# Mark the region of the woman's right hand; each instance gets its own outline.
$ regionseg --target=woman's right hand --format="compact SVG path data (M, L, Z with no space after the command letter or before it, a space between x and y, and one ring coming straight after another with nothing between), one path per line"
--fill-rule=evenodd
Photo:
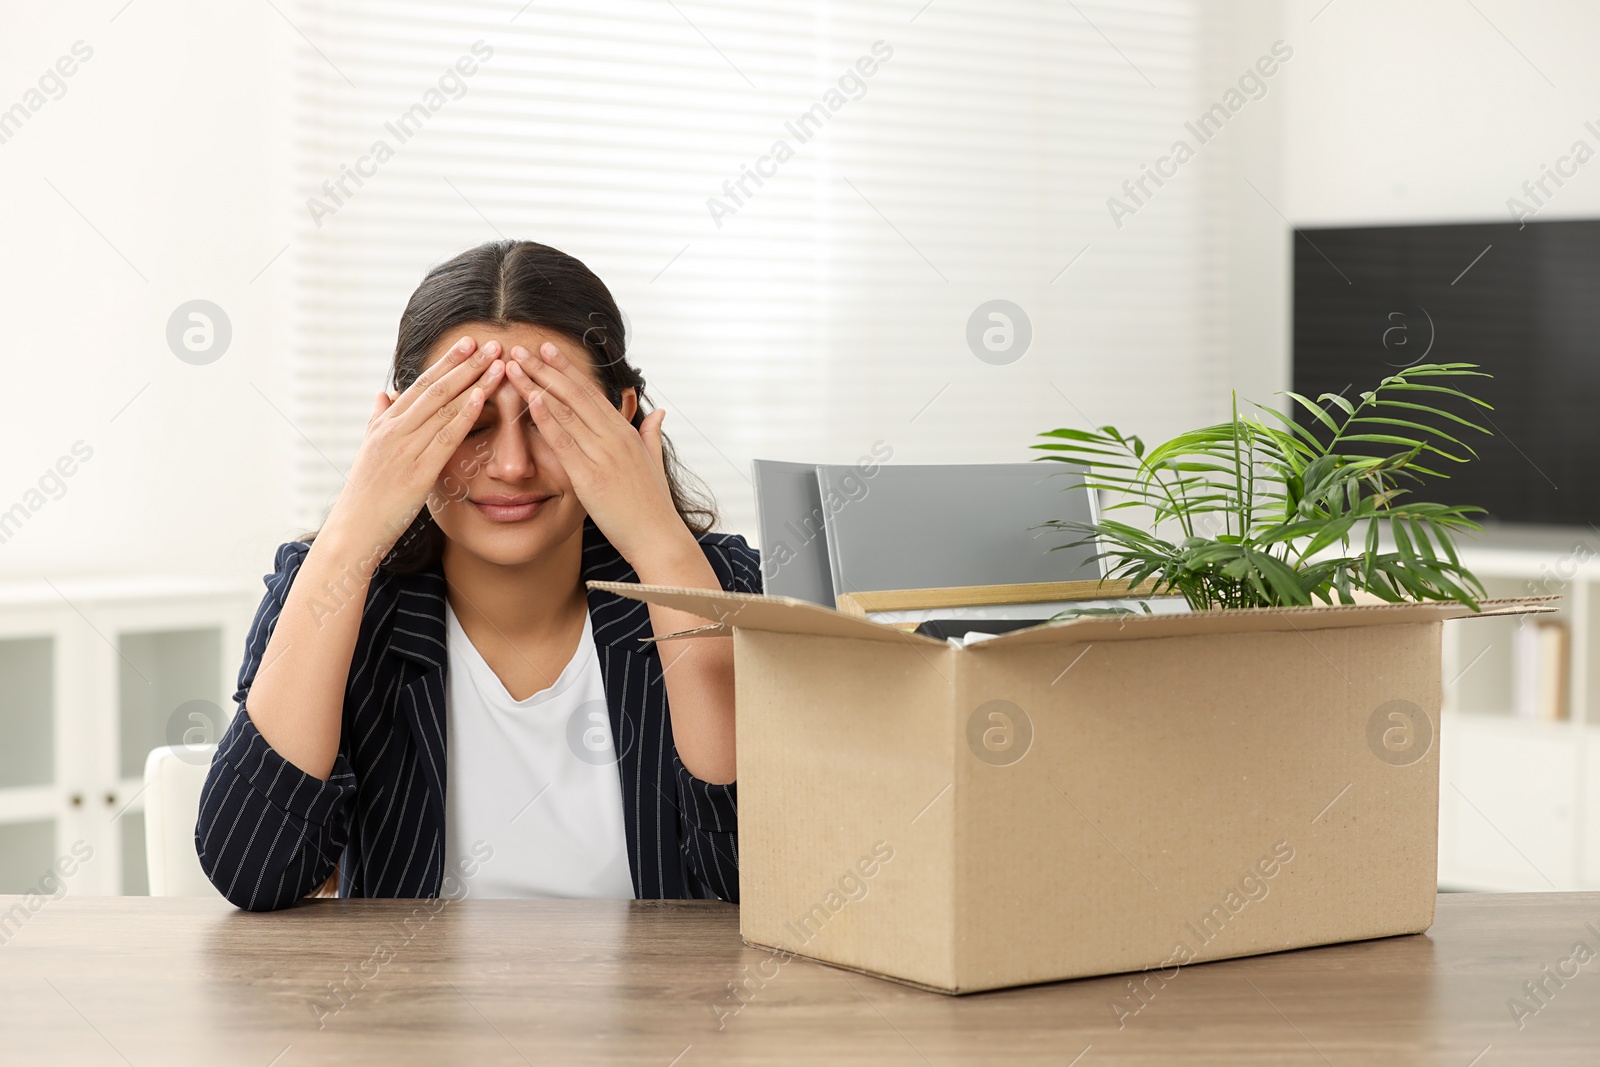
M463 337L396 398L379 392L360 447L336 503L293 577L266 645L251 665L242 706L266 743L293 766L322 781L329 781L337 760L343 727L343 705L371 578L379 564L414 519L494 390L503 380L504 364L498 342L487 342L480 351L470 337Z
M506 369L498 341L490 341L480 349L472 337L465 335L397 397L378 391L365 434L344 486L324 526L369 545L375 562L392 548L423 506L443 470L477 420L484 403L501 382Z

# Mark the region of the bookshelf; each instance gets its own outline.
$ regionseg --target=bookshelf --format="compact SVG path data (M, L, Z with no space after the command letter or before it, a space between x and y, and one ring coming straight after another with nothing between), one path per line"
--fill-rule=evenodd
M1496 528L1461 546L1463 562L1482 579L1491 597L1560 594L1559 612L1539 621L1559 623L1559 635L1530 635L1531 622L1508 618L1453 621L1444 624L1439 869L1440 887L1465 890L1530 891L1600 889L1600 676L1600 530L1592 529ZM1552 703L1545 695L1554 683L1566 714L1555 720L1518 715L1518 710Z

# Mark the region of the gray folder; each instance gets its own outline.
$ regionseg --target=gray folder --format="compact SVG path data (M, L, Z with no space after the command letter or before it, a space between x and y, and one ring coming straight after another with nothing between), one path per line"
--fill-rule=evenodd
M756 459L752 464L762 561L763 592L793 597L833 608L836 602L826 543L826 533L815 464Z
M1003 464L931 465L881 465L870 478L851 465L818 465L819 501L825 520L833 593L1099 579L1103 574L1092 545L1057 549L1082 535L1037 526L1051 520L1094 521L1096 508L1091 491L1081 487L1083 469L1066 463L1021 463Z
M1094 521L1096 509L1090 490L1068 488L1081 483L1082 468L1060 463L933 465L879 465L868 475L855 465L824 465L756 459L752 466L763 558L764 591L834 607L838 592L1097 579L1103 574L1090 546L1049 551L1077 538L1075 534L1049 529L1030 529L1050 520Z

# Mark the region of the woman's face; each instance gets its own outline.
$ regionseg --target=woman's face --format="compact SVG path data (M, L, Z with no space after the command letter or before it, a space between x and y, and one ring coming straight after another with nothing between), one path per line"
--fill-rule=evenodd
M533 422L524 399L508 379L504 379L486 400L476 423L441 472L426 506L447 538L457 546L489 562L512 566L532 560L579 534L586 512L554 450L546 443ZM536 357L541 343L552 342L597 386L585 348L574 339L539 326L470 324L450 331L428 354L428 366L440 359L463 336L471 337L480 349L496 345L491 354L510 361L512 348L521 347ZM624 390L622 414L631 421L638 402L633 390Z

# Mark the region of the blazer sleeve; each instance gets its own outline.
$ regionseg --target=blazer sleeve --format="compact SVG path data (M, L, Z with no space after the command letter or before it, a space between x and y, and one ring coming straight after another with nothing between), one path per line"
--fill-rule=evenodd
M689 870L701 884L704 895L732 902L739 901L736 783L716 784L705 782L687 770L674 749L672 759L684 824L682 840ZM708 534L700 536L701 546L725 591L762 593L760 554L742 536L729 534Z
M299 541L282 544L276 552L274 573L264 578L267 590L251 625L234 698L238 707L215 752L203 789L194 840L202 869L223 896L240 908L261 912L288 906L319 886L333 870L348 838L357 782L342 746L327 782L307 774L278 754L257 730L249 715L248 697L289 590L311 546Z

